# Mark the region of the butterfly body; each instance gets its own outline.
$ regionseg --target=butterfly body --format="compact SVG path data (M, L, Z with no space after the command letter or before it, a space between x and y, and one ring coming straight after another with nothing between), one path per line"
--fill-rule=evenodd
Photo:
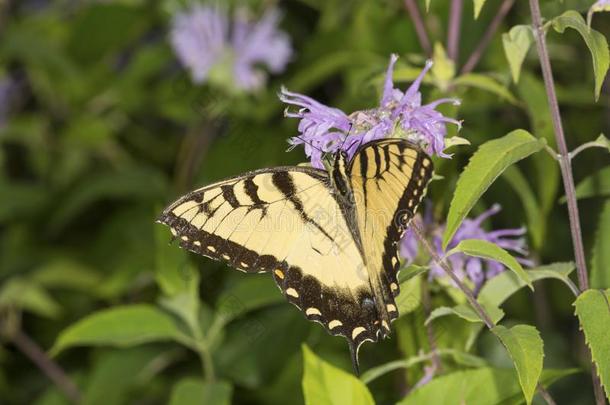
M397 277L399 263L396 246L422 198L432 174L432 162L424 152L403 139L388 139L370 142L360 147L350 161L342 151L336 154L332 166L327 170L299 166L262 169L224 180L191 192L167 207L158 220L168 225L183 248L217 260L223 260L233 267L249 273L270 273L288 301L297 306L309 320L320 322L331 335L343 335L348 341L356 371L359 346L365 341L375 341L390 334L390 323L399 316L394 298L399 292Z

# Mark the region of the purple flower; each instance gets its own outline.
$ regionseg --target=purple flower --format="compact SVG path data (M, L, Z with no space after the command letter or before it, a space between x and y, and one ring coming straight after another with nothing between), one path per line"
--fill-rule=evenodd
M170 36L171 43L181 63L188 68L195 83L202 83L210 79L211 72L216 71L224 84L248 91L252 91L262 87L266 81L266 73L260 66L265 66L271 73L279 73L283 71L291 56L292 50L288 36L278 29L279 12L274 9L267 10L260 20L255 22L249 20L245 9L236 10L232 23L229 19L227 10L220 7L195 5L189 9L174 16Z
M448 245L447 250L453 249L460 241L467 239L479 239L494 243L506 250L514 252L520 255L517 260L527 266L531 266L532 262L524 257L529 253L525 241L522 237L527 231L523 228L487 231L481 226L484 221L501 210L500 205L496 204L474 219L465 219ZM455 273L460 279L469 279L475 287L475 291L479 290L484 281L493 277L504 270L504 266L497 261L467 256L461 253L457 253L450 256L446 259ZM442 248L442 237L445 229L444 225L435 224L427 209L426 217L422 220L432 245L437 251L440 257L444 257L446 253ZM401 242L400 251L403 258L410 264L414 261L419 251L419 245L414 232L408 229ZM430 261L430 278L443 278L447 275L438 264Z
M292 54L292 50L288 36L277 28L280 16L277 10L269 9L259 21L254 23L248 21L243 10L238 10L233 29L232 44L235 52L234 75L239 87L250 90L260 88L265 82L266 77L263 71L254 67L259 64L265 65L273 73L281 73L285 68Z
M446 123L452 123L462 127L459 121L446 117L434 109L439 105L448 102L459 104L459 100L443 98L422 106L419 88L424 76L432 66L432 62L428 61L419 76L404 93L393 86L392 75L397 56L392 55L387 69L383 92L379 107L373 109L357 111L348 115L339 109L328 107L306 96L291 92L283 88L279 96L280 100L299 109L295 111L286 110L285 116L301 119L299 126L300 136L290 138L289 143L293 146L304 144L306 153L314 167L323 168L322 153L345 150L350 158L361 144L377 139L392 137L402 137L417 143L429 154L446 158L451 157L443 152L445 147Z
M592 17L595 12L608 11L610 11L610 0L598 0L592 5L588 11L587 16L587 25L590 26L591 24Z

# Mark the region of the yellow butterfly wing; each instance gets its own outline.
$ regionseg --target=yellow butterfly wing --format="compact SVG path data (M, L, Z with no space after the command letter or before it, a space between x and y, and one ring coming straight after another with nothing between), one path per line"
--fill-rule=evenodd
M371 142L360 147L354 156L348 169L353 194L357 221L372 289L376 297L377 308L383 328L383 334L389 333L389 323L399 315L394 298L400 292L396 274L399 268L398 243L422 199L433 172L433 164L428 155L404 139L385 139Z
M331 334L346 336L353 351L365 340L377 340L379 322L367 270L360 251L353 237L330 182L326 171L304 167L282 167L256 171L222 181L196 190L179 199L164 210L158 221L168 226L183 248L210 258L223 261L240 270L251 273L270 272L287 299L301 310L308 319L322 323Z

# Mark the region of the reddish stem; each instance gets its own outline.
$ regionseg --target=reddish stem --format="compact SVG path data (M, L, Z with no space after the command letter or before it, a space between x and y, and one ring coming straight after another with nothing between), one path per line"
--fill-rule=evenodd
M550 60L545 40L545 35L538 0L529 0L530 9L534 28L534 34L548 100L550 108L555 136L559 151L560 166L568 207L569 221L578 276L579 288L583 291L589 289L588 277L582 238L580 221L570 158L563 129L554 83ZM592 378L597 405L605 405L604 393L597 375L595 364L592 362Z
M477 65L503 20L514 4L514 0L504 0L480 41L461 70L461 74L469 73L474 70L475 66Z
M416 33L421 47L425 54L429 57L432 53L432 50L430 41L428 37L423 19L415 0L404 0L404 4L413 22Z
M59 365L49 358L43 350L31 339L23 331L18 330L11 335L11 342L40 369L66 396L72 403L79 403L81 396L78 388L75 384Z
M452 59L457 66L459 55L459 44L461 29L461 25L463 6L463 0L452 0L449 13L449 17L447 43L447 53L450 59Z

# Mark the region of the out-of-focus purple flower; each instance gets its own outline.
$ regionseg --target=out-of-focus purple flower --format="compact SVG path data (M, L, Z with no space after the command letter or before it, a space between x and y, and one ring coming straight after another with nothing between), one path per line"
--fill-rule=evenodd
M211 70L217 68L230 73L224 75L231 84L240 89L248 91L255 90L263 86L266 80L266 73L260 68L265 65L271 73L279 73L283 71L292 54L290 40L286 33L278 29L280 13L274 9L268 9L259 21L248 20L246 9L238 9L230 22L226 8L195 5L189 9L174 15L170 36L171 43L181 63L190 70L194 82L201 83L209 79Z
M259 21L252 23L246 18L243 10L239 10L234 22L233 30L232 43L235 54L234 75L239 87L250 90L260 88L265 82L266 77L263 71L255 66L259 64L265 65L273 73L281 73L285 68L292 54L292 50L288 36L277 28L280 16L277 10L269 9Z
M389 137L403 137L421 146L427 153L446 158L451 157L443 152L445 147L446 124L451 123L461 127L461 122L444 116L435 109L439 104L450 102L459 105L459 100L443 98L422 106L419 88L424 77L432 65L432 61L428 61L420 74L405 92L394 87L392 75L397 56L392 54L387 70L382 97L379 106L373 109L357 111L348 115L339 109L328 107L306 96L283 89L278 97L287 104L298 107L296 111L286 110L285 116L302 119L299 125L300 136L291 138L289 142L294 146L304 144L306 153L314 167L323 168L322 158L323 152L336 152L340 149L346 151L350 159L361 144L377 139Z
M590 26L591 24L592 17L594 13L604 11L610 11L610 0L598 0L592 5L588 11L587 16L587 25Z
M526 232L525 228L507 229L487 231L481 226L484 221L501 210L500 205L496 204L474 219L465 219L448 245L447 250L453 249L460 241L468 239L479 239L494 243L506 250L514 252L520 255L516 259L524 265L531 266L532 262L524 257L528 254L526 243L522 237ZM484 281L493 277L504 270L504 266L497 261L467 256L461 253L450 255L447 260L455 274L461 279L469 279L475 287L475 291L479 290ZM427 215L423 221L424 227L432 245L440 257L444 257L446 252L442 248L442 238L446 225L440 225L434 222L431 216ZM408 263L412 263L418 255L419 245L415 235L411 230L407 230L401 242L401 255ZM441 278L446 277L445 271L438 265L430 260L430 278Z
M181 63L189 69L194 82L199 83L205 81L212 66L220 60L228 45L227 42L229 30L227 14L218 8L206 7L199 5L194 5L191 9L177 14L173 18L170 37L172 45Z

